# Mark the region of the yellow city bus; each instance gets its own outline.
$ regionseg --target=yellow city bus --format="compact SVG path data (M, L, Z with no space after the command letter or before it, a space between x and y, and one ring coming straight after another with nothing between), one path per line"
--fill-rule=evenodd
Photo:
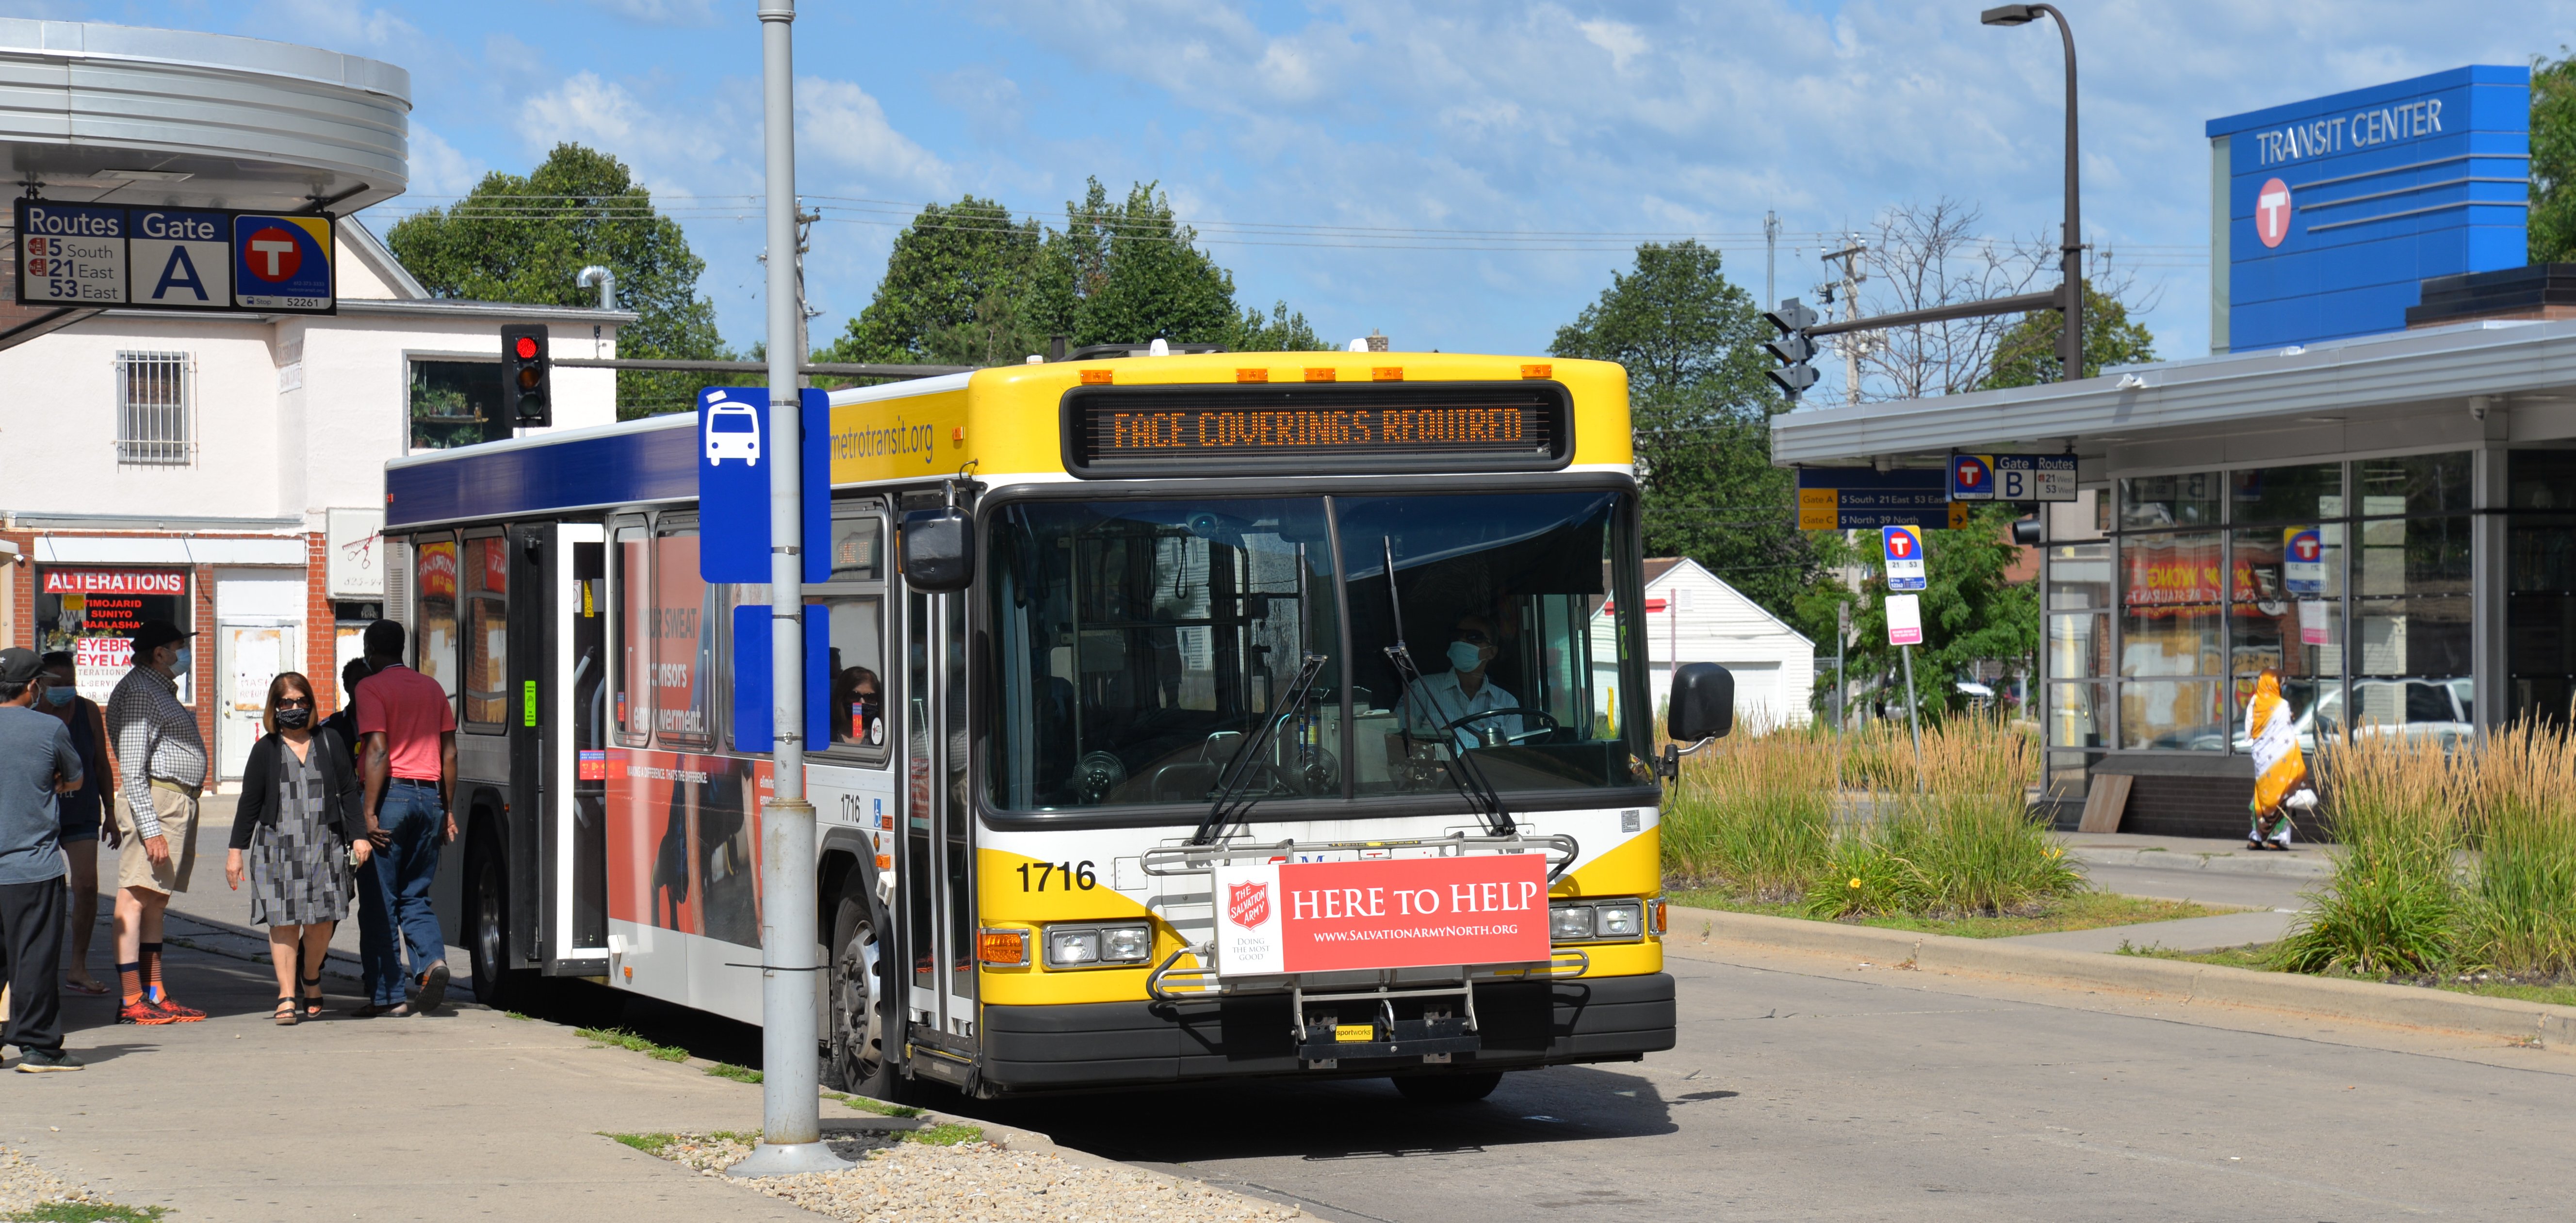
M1480 1099L1508 1069L1638 1058L1674 1043L1674 989L1662 963L1656 765L1642 649L1639 540L1625 373L1613 363L1381 352L1144 354L1140 349L830 393L828 580L807 586L811 685L832 731L804 757L815 807L830 1078L873 1095L937 1081L979 1096L1255 1076L1390 1076L1415 1099ZM768 589L701 582L698 520L699 417L679 415L466 447L388 464L389 613L409 626L416 664L459 702L461 836L441 877L442 910L472 954L476 995L502 1005L557 976L759 1022L758 823L770 758L734 748L731 622Z

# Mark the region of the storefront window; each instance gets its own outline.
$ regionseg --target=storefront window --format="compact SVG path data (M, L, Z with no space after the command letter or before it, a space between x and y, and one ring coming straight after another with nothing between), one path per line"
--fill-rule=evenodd
M2228 708L2232 742L2238 751L2251 750L2243 716L2264 670L2279 671L2282 695L2295 712L2303 749L2315 750L2320 721L2339 709L2344 662L2342 612L2342 524L2304 523L2239 529L2233 532L2229 608L2231 681Z
M2225 676L2222 589L2223 542L2218 531L2189 531L2133 535L2121 539L2120 675L2125 679L2159 681L2123 684L2120 710L2122 747L2194 749L2225 746L2215 695Z
M2145 530L2176 527L2216 526L2220 521L2219 475L2210 471L2171 475L2135 477L2121 479L2121 527L2125 530Z
M106 569L44 567L37 573L36 636L40 652L68 651L74 654L78 688L83 696L104 706L116 683L132 665L131 635L144 620L167 620L184 632L193 630L189 572L184 569ZM178 678L178 699L192 703L192 677L184 671Z
M2505 672L2511 698L2507 716L2566 723L2576 696L2576 450L2515 450L2508 458Z
M2359 547L2353 617L2357 655L2353 669L2351 721L2357 726L2396 726L2448 740L2468 734L2475 717L2472 671L2471 518L2465 514L2363 520L2358 527ZM2412 493L2364 493L2364 503L2418 503Z
M2230 523L2240 526L2259 523L2313 523L2344 516L2343 464L2330 463L2238 470L2228 474L2231 498Z

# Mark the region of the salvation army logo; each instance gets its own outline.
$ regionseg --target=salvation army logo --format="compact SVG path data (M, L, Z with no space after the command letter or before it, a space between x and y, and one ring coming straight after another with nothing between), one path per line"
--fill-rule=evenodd
M1249 881L1229 885L1228 915L1230 922L1247 929L1255 928L1265 923L1271 915L1268 883L1260 881Z
M2258 193L2255 209L2255 223L2258 238L2266 248L2277 248L2288 235L2292 208L2290 190L2280 178L2272 178L2265 182Z

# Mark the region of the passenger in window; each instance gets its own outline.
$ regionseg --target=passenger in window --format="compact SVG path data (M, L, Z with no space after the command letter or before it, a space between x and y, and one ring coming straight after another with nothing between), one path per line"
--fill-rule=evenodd
M1522 718L1515 713L1468 719L1475 714L1517 707L1518 700L1488 679L1488 670L1499 652L1494 624L1487 617L1472 614L1459 619L1450 634L1446 654L1450 669L1427 675L1404 695L1403 721L1407 731L1436 736L1447 730L1457 751L1495 744L1523 733Z
M836 671L834 689L834 739L836 743L864 743L870 746L878 746L884 743L883 712L879 678L870 668L850 667Z

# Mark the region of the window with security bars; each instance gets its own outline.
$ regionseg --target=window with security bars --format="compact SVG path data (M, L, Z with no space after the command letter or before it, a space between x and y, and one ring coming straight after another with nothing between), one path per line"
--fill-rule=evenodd
M145 465L187 465L194 460L192 429L193 367L189 354L165 352L121 352L117 355L119 400L117 451L119 463Z

